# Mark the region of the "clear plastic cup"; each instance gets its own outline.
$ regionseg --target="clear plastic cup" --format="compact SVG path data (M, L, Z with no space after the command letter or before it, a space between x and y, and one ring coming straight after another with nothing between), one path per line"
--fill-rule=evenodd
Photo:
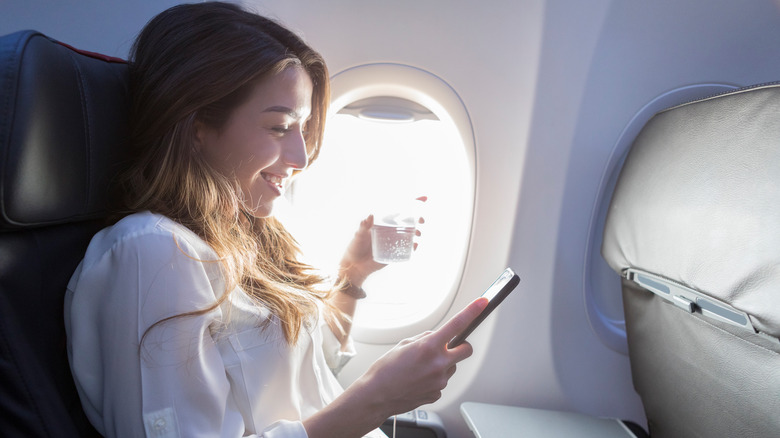
M408 261L412 257L417 218L415 214L411 211L407 212L402 211L400 212L374 214L374 224L371 230L373 259L378 262L387 264L392 263Z

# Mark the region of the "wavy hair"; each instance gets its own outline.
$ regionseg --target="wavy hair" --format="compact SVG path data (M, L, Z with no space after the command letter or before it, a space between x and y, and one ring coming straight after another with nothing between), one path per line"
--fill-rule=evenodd
M195 232L216 252L226 279L226 292L209 308L186 314L203 314L219 306L238 285L257 303L269 309L281 325L286 342L297 343L302 325L316 317L319 302L325 302L329 292L323 279L309 266L299 261L300 249L290 233L274 217L241 219L243 205L238 182L214 170L194 147L196 121L217 129L224 126L232 111L247 99L253 86L258 82L291 66L301 66L313 81L312 112L304 133L309 164L316 159L321 146L330 92L327 67L322 57L295 34L274 21L229 3L207 2L174 6L153 18L140 33L131 50L130 73L132 145L136 158L124 181L128 213L147 210L167 216Z

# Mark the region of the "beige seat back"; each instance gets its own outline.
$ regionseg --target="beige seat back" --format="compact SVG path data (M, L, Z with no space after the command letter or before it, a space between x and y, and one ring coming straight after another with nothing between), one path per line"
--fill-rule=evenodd
M609 210L601 252L612 268L623 275L623 297L634 386L643 400L651 437L780 437L780 85L774 84L745 89L674 107L655 115L638 136L622 169Z

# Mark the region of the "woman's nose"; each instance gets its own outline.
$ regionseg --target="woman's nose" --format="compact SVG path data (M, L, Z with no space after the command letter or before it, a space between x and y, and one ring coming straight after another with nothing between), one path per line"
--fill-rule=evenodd
M298 134L291 136L289 142L285 145L283 153L283 161L289 166L295 169L304 169L308 163L308 157L306 147L306 142L303 133L298 133Z

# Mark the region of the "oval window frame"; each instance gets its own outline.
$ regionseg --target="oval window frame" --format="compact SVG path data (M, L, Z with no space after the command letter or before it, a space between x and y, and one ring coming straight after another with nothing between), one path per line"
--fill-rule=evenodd
M408 65L391 63L373 63L350 67L331 76L331 102L328 113L330 117L340 112L345 106L362 99L379 96L389 96L403 98L419 104L429 109L441 120L455 126L463 143L469 170L468 181L470 205L470 216L467 220L468 225L468 233L463 244L463 254L460 261L459 276L453 280L451 290L444 294L441 302L426 315L416 320L389 327L367 327L356 323L352 328L352 336L356 341L367 344L391 344L433 328L441 322L452 306L463 279L465 265L469 255L474 222L474 210L476 203L476 159L475 138L470 116L462 100L455 90L443 79L425 70Z

